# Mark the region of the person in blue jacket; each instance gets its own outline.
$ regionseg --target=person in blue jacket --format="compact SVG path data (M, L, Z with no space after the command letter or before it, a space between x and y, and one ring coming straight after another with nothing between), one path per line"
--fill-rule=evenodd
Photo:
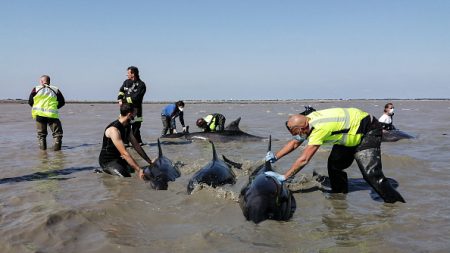
M185 105L183 101L177 101L176 103L170 104L164 107L161 113L161 118L163 126L162 134L160 135L166 135L169 130L169 134L176 133L177 133L176 128L175 118L178 117L181 124L183 128L183 132L187 131L186 130L185 123L184 124L183 110Z

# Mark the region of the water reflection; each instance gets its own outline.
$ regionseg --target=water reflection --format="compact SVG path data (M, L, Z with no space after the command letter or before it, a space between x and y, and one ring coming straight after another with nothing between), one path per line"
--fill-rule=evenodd
M39 161L39 165L33 169L34 173L29 174L15 177L4 178L0 179L0 184L11 183L15 183L27 181L44 181L39 186L40 188L49 189L53 189L56 185L50 181L57 181L66 180L70 178L61 178L56 176L67 175L77 172L89 170L93 170L95 167L90 166L88 167L76 167L64 168L66 161L66 155L62 152L55 152L50 154L46 151L42 151L37 153L37 160Z

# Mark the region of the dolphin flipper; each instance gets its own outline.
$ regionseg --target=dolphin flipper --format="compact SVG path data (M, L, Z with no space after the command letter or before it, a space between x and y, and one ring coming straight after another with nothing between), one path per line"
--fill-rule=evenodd
M223 155L222 156L222 157L225 163L229 165L238 169L242 169L242 163L233 162Z

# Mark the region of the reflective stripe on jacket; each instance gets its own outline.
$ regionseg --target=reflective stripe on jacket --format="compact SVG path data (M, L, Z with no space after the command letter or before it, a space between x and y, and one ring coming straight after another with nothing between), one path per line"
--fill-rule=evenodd
M216 122L217 124L215 114L210 114L203 118L207 124L209 128L211 131L215 131L216 127Z
M336 144L351 147L356 146L360 144L363 133L357 132L360 126L361 120L368 116L369 114L357 108L333 108L313 112L308 115L310 126L312 130L308 138L308 145Z
M32 117L35 118L38 116L50 118L59 118L58 106L58 102L57 98L58 88L55 86L44 85L44 86L40 85L35 87L36 93L33 99L34 103L32 109Z

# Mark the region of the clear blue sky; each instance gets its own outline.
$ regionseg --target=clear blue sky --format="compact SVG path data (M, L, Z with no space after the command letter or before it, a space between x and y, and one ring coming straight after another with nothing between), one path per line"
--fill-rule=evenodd
M399 1L392 0L380 1L273 1L255 0L217 1L213 0L155 1L101 1L89 0L65 1L1 0L0 11L0 84L2 88L1 98L26 98L42 74L51 75L53 84L59 86L67 100L115 100L119 88L126 77L126 68L131 65L139 67L142 79L148 86L145 101L189 99L302 99L325 98L450 98L450 0Z

